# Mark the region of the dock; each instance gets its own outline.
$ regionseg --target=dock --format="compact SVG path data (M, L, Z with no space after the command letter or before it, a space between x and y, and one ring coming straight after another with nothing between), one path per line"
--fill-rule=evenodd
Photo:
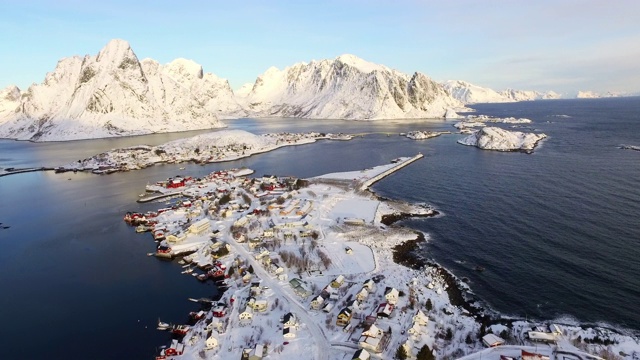
M182 191L170 191L172 192L160 193L154 193L147 196L142 197L137 200L137 202L142 203L144 203L163 198L172 196L181 195L182 195Z
M413 157L398 163L391 168L363 182L361 186L360 185L360 190L366 190L375 183L395 172L420 159L424 157L424 156L421 152Z
M17 174L32 172L43 171L50 171L54 170L54 168L48 167L38 167L36 168L10 168L4 169L4 172L0 172L0 177Z

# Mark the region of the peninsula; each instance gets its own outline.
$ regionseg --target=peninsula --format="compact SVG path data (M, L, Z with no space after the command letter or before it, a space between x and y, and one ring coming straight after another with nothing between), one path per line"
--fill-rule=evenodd
M202 179L185 178L177 185L181 196L153 213L126 213L125 220L144 231L149 231L158 243L157 252L148 254L179 261L185 275L201 281L217 281L224 293L216 299L191 299L201 305L187 317L159 323L158 328L172 332L171 343L157 354L157 359L226 359L230 357L285 359L363 359L371 357L389 359L399 356L412 358L432 351L437 358L455 358L480 351L485 345L518 344L504 348L505 354L536 349L536 355L551 357L555 348L583 359L589 355L572 345L579 336L585 338L593 329L584 330L577 326L537 324L525 321L494 319L484 310L465 300L466 285L438 265L425 263L416 252L429 237L390 222L408 216L429 217L439 214L433 207L382 200L366 190L374 182L423 157L419 154L366 170L330 174L308 179L267 175L253 178L243 175L250 172L217 171ZM611 339L624 339L611 332Z

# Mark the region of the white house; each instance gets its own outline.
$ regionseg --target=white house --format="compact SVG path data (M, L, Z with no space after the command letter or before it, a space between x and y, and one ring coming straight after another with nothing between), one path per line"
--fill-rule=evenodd
M412 340L406 339L408 340L401 345L404 349L406 354L407 354L407 359L414 359L415 357L414 353L413 352L413 347L411 341Z
M398 290L394 288L389 288L385 293L385 298L388 303L394 305L397 303L399 295L399 291Z
M212 335L206 341L205 345L205 349L210 350L218 346L218 339L216 338Z
M426 326L428 323L428 318L420 309L415 316L414 314L413 321L415 323L416 323L421 326Z
M372 351L376 353L380 353L388 342L389 338L389 334L385 333L374 324L372 324L367 330L363 332L358 341L360 347L367 350Z
M318 295L318 296L311 300L311 308L315 310L319 310L324 302L324 298L322 296Z
M375 290L375 282L371 279L367 279L363 284L363 288L366 288L369 293L374 292Z
M374 324L372 324L369 328L362 333L362 336L366 336L377 337L382 336L383 332L383 331Z
M355 312L360 310L360 306L361 306L360 302L356 299L347 304L347 307L351 309L351 310Z
M487 335L483 336L482 340L485 346L489 347L493 347L501 345L504 343L504 339L503 339L499 337L494 334L485 334Z
M322 307L322 311L326 312L327 313L331 312L334 306L333 303L329 302L328 302Z
M242 322L251 322L253 317L253 311L251 307L247 306L244 311L240 312L239 315L239 320Z
M369 292L367 289L368 288L363 287L355 296L358 301L363 302L368 298Z
M288 327L292 327L297 326L298 322L298 320L294 313L288 312L290 313L285 314L283 318L283 325L285 328Z
M264 257L268 257L270 253L268 250L265 249L256 255L255 256L256 260L259 260L263 258Z
M370 353L366 350L364 349L360 349L353 354L352 360L369 360L371 357Z
M294 337L296 336L294 327L285 327L283 330L283 337L286 339L296 338Z
M189 228L189 232L198 235L202 234L210 230L210 220L205 218L198 221L192 224Z
M253 305L253 309L256 311L263 312L267 311L267 306L268 304L266 300L256 300Z
M412 326L407 332L415 337L419 337L422 333L422 329L420 325L414 322Z
M340 287L344 284L345 278L343 275L339 275L336 279L331 282L331 287L335 288L339 288Z

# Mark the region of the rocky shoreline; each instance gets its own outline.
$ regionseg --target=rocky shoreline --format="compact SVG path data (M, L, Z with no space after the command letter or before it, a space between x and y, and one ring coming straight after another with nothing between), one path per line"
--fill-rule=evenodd
M426 242L425 234L416 231L416 238L397 245L393 248L393 259L394 263L417 270L423 269L428 266L434 268L436 275L442 278L446 285L446 290L452 305L457 307L461 307L478 320L483 325L487 325L502 320L499 318L494 318L487 314L487 310L475 304L477 301L468 299L465 295L466 291L463 286L461 280L444 267L434 261L425 259L418 251L421 249L421 244ZM434 214L422 214L400 213L388 214L382 216L382 223L388 226L392 225L398 221L410 218L419 217L432 217L440 214L433 209Z

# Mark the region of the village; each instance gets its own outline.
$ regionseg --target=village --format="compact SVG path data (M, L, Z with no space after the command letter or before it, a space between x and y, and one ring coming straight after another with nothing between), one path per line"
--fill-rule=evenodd
M169 186L181 195L161 208L144 213L127 212L124 219L141 233L149 232L158 243L156 252L148 255L179 262L184 274L200 281L216 281L223 294L217 299L191 299L202 307L189 315L189 322L175 323L159 322L158 329L169 331L173 340L157 354L157 359L287 359L294 356L301 359L424 359L443 358L544 359L600 359L577 348L584 344L575 340L580 336L587 341L588 331L577 327L516 321L488 324L478 320L485 314L474 314L463 307L452 305L449 293L451 285L435 266L407 267L394 263L394 248L416 239L417 234L410 229L381 222L384 215L401 213L428 217L439 213L429 206L383 201L367 190L371 184L421 158L418 156L395 159L392 163L360 171L330 174L308 179L267 175L249 179L250 170L216 171L201 179L187 178L172 179L147 187L151 192Z

